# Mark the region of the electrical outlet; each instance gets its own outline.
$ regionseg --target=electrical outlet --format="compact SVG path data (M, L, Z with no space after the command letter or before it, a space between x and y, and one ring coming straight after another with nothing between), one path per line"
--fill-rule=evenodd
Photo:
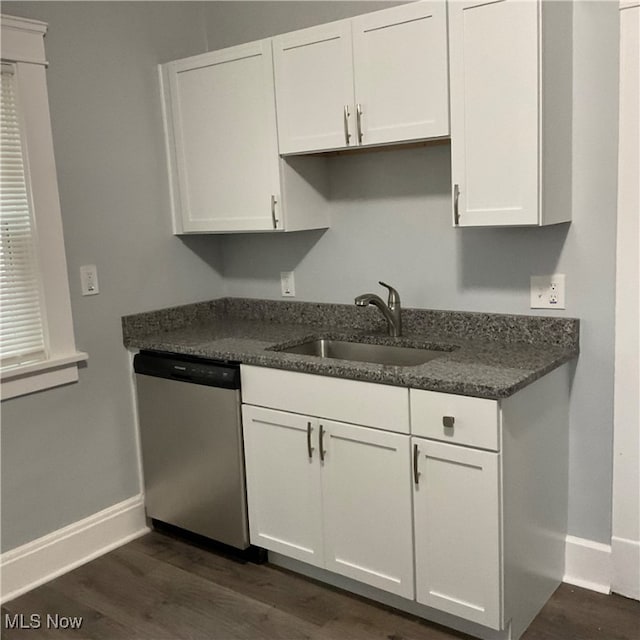
M97 295L99 293L99 289L96 265L85 265L80 267L81 285L81 291L83 296Z
M295 285L294 272L280 272L281 284L281 293L283 297L295 297Z
M530 297L530 308L548 308L565 309L565 274L555 274L544 276L531 276Z

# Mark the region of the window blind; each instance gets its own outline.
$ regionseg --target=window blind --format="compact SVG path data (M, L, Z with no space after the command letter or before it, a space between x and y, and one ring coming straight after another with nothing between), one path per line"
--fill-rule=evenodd
M42 360L46 358L40 279L34 245L34 228L24 149L23 137L15 71L14 66L2 62L0 114L0 350L0 361L3 368Z

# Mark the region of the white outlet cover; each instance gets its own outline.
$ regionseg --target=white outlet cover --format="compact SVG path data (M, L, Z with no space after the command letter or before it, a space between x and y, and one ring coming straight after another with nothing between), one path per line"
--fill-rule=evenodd
M566 309L565 296L565 274L552 274L554 275L535 276L531 276L530 287L530 307L534 309L538 308L551 309Z

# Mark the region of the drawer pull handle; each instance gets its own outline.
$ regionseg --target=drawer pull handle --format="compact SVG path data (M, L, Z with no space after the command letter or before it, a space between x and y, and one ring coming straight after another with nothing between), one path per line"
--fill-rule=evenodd
M414 443L413 448L413 470L414 482L417 487L419 484L419 478L420 474L418 470L419 450L418 445Z
M307 447L308 455L309 459L312 459L313 450L314 450L311 443L312 442L311 438L312 434L312 426L310 421L308 422L307 423Z
M362 144L363 137L362 122L362 118L363 112L361 104L357 104L356 108L357 122L357 128L358 142Z
M453 429L454 427L455 418L451 416L443 416L442 422L444 427L446 428Z
M454 184L454 223L456 226L459 225L460 218L459 207L459 203L460 189L458 184Z
M323 425L320 425L319 430L319 446L320 462L324 462L326 452L324 449L323 443L324 437L324 429Z

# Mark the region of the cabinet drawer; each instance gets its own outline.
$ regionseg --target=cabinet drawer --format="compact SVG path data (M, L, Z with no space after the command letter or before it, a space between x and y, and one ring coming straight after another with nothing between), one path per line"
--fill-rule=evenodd
M400 433L409 433L409 389L378 384L267 368L241 365L242 395L244 403L334 420L383 429Z
M499 451L500 433L498 401L429 391L410 389L411 433L418 436L495 451ZM453 418L452 426L445 426L445 422L452 423L444 418Z

